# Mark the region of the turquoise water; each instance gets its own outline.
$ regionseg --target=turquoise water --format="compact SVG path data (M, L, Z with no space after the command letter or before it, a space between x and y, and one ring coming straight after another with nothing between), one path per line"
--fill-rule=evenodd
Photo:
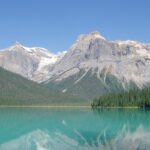
M150 111L134 109L105 109L93 110L86 108L0 108L0 150L98 150L102 149L103 150L139 150L150 150Z

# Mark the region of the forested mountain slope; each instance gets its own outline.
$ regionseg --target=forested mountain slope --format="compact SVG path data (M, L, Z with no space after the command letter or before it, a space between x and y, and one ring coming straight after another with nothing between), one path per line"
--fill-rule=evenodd
M78 102L71 96L67 95L63 93L60 93L56 91L51 91L47 88L42 86L42 85L36 83L25 78L20 76L20 75L12 73L1 68L0 69L0 105L43 105L50 104L48 105L57 104L69 103L71 98L73 100L71 101Z

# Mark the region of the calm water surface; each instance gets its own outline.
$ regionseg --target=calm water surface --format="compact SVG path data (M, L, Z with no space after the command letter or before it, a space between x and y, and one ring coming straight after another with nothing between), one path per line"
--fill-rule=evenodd
M149 150L150 148L150 111L134 109L106 109L92 110L88 108L0 108L0 150L102 150L131 150L144 150L142 149Z

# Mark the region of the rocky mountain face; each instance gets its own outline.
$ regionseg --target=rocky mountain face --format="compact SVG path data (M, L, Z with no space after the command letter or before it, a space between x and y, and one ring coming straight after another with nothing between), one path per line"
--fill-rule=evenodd
M127 82L128 83L133 82L139 87L141 87L146 83L150 81L149 75L150 75L149 65L150 61L150 45L143 44L135 41L108 41L96 32L87 35L83 35L79 37L73 46L69 49L67 54L57 63L54 65L54 69L50 72L50 79L57 76L57 77L56 81L60 81L66 78L71 75L73 75L77 73L82 70L84 70L86 74L89 70L93 73L97 74L97 78L100 79L100 75L102 72L105 74L104 81L107 74L110 74L114 76L123 82Z
M135 87L142 88L147 85L150 81L150 45L134 41L108 41L97 32L95 32L85 35L81 35L72 46L64 57L54 65L53 69L49 72L49 79L46 83L51 87L56 88L61 88L62 92L67 92L72 93L76 95L80 95L83 94L83 98L87 95L86 99L95 97L94 96L110 92L116 92L122 90L127 90L130 88Z
M67 52L68 53L54 54L50 53L48 50L41 48L27 48L19 44L16 45L4 50L0 51L0 66L9 70L17 73L32 80L46 84L49 88L56 89L64 93L70 93L74 95L81 96L86 99L90 99L101 94L123 90L134 87L142 88L150 83L150 45L141 43L136 41L108 41L101 35L97 32L93 32L85 35L80 35L76 41Z
M62 58L65 53L66 52L57 53L59 54L54 54L48 51L47 49L43 48L34 47L32 48L25 47L19 43L16 43L16 44L6 49L0 51L0 66L7 70L17 73L31 80L38 81L36 82L41 82L46 79L45 78L49 72L49 67L51 67L57 61Z

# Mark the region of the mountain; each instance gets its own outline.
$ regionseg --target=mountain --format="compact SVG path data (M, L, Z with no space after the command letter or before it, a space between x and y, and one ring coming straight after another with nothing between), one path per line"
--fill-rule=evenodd
M5 70L0 67L0 105L65 105L71 103L72 103L76 104L80 102L80 98L79 97L77 98L70 96L64 93L59 93L58 91L54 91L50 90L42 85L27 79L19 75Z
M68 51L64 57L54 64L53 68L49 74L49 79L45 82L50 88L54 88L58 89L63 92L71 93L77 96L79 95L86 99L90 99L99 95L105 94L111 92L118 92L123 90L127 90L134 87L142 88L148 85L150 81L150 45L141 43L136 41L109 41L105 39L102 35L97 32L93 32L88 34L79 36L77 40Z
M45 78L48 72L50 66L52 65L62 57L65 53L66 52L57 53L59 54L54 54L48 51L47 49L43 48L35 47L29 48L24 46L17 42L16 44L6 49L1 50L0 53L0 66L12 72L19 74L28 79L38 82L41 82L46 79Z
M79 97L84 100L90 100L101 95L109 93L115 93L137 87L141 89L146 86L149 86L150 80L150 44L141 43L137 41L133 41L129 40L125 41L117 40L119 41L110 41L105 38L98 32L93 32L88 34L80 35L72 46L65 52L54 54L43 48L28 48L18 43L13 46L6 49L0 51L0 66L10 71L14 72L23 76L31 80L38 82L52 90L61 92L63 94L68 94L73 96L71 97Z

